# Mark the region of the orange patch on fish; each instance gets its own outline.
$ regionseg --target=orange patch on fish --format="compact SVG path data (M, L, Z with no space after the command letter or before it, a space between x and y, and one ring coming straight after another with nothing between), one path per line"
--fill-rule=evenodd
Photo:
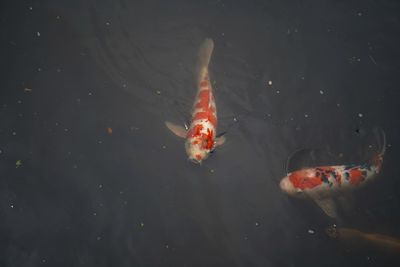
M203 129L203 125L199 124L196 124L192 129L188 131L187 136L188 137L193 137L200 136L201 134L201 130Z
M111 127L107 127L107 132L108 134L112 134L113 132L112 128Z
M289 179L291 183L292 183L294 187L302 190L306 189L310 189L322 184L322 181L320 177L316 177L312 172L304 170L299 170L301 171L296 171L290 174Z
M355 185L356 185L363 181L363 177L364 178L360 169L356 168L349 170L349 180L350 184Z

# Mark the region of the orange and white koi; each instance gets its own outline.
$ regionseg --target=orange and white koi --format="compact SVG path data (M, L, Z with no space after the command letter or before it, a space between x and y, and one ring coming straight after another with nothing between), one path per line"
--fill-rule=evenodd
M356 189L370 181L380 173L382 167L384 152L385 154L385 136L382 131L383 139L383 143L382 150L373 157L371 163L359 165L346 165L322 166L297 170L287 174L280 182L280 189L291 196L303 198L311 198L322 208L327 215L333 218L338 218L335 202L332 198L352 189Z
M217 114L216 105L211 84L210 81L208 67L214 46L213 40L207 37L203 42L199 50L198 56L197 75L197 85L198 89L193 108L192 118L190 126L188 129L170 122L166 122L166 125L173 133L182 138L186 138L185 147L189 160L201 164L202 161L208 157L209 153L213 151L215 147L224 143L225 139L223 136L217 137Z

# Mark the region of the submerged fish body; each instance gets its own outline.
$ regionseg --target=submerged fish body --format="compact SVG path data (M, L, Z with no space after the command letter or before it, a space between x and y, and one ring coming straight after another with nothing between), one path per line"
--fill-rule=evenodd
M333 226L326 229L326 233L330 238L345 242L348 244L360 246L360 245L364 245L376 248L377 249L399 253L400 251L400 239L390 236L380 234L372 233L366 233L359 230L350 228L338 227Z
M208 67L214 45L212 39L206 38L199 49L197 71L197 85L198 89L194 103L191 122L189 129L187 130L181 126L166 122L166 126L174 133L178 136L186 139L185 145L185 149L189 159L193 162L201 164L202 161L208 157L209 153L213 151L215 147L222 144L226 139L222 136L217 138L217 110L212 88L209 77Z
M356 165L344 165L322 166L297 170L287 174L280 182L280 189L291 196L302 198L310 198L316 202L324 211L329 217L338 218L336 210L335 203L332 198L349 191L359 188L375 178L381 171L385 149L385 144L384 144L381 152L374 156L370 164Z

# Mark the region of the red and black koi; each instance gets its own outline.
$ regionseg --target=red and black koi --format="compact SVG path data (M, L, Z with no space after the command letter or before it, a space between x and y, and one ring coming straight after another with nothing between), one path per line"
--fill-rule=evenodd
M310 197L321 207L328 216L337 218L336 209L332 197L343 192L358 188L377 176L381 170L385 151L385 136L383 132L383 143L382 150L374 156L370 164L356 165L347 165L323 166L298 170L287 174L280 182L280 187L283 191L292 196L303 197Z
M217 114L216 105L211 84L210 82L208 68L214 46L213 40L207 37L203 42L199 50L198 58L197 81L198 90L193 107L192 119L190 126L187 130L181 126L166 122L166 126L174 133L181 138L186 138L185 147L187 155L191 161L201 164L202 161L208 157L209 153L213 151L215 147L224 143L225 139L223 136L217 137Z

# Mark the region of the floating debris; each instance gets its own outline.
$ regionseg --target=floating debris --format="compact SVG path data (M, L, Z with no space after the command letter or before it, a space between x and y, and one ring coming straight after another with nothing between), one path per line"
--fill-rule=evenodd
M107 127L107 132L110 136L113 132L113 129L111 127Z
M160 90L156 90L156 94L159 95L161 94L161 91Z
M269 80L268 83L269 86L272 86L272 80Z
M357 115L361 118L364 116L362 115L364 114L360 113Z
M37 32L37 36L40 37L41 35L41 33L39 32Z
M324 93L324 92L325 91L321 90L319 91L322 96Z
M166 149L166 145L162 145L162 148L165 149Z
M258 227L260 224L257 222L255 222L255 226Z
M304 114L305 118L308 118L310 116L308 114Z
M376 61L375 60L372 56L373 55L369 55L369 57L374 64L377 65Z
M308 231L309 234L314 234L316 232L314 230L310 229Z
M22 90L24 90L24 92L30 92L33 90L30 88L26 87Z
M16 168L18 168L22 166L22 161L21 160L17 160L15 164Z
M144 223L142 221L140 224L141 225L139 226L143 228L144 227Z

